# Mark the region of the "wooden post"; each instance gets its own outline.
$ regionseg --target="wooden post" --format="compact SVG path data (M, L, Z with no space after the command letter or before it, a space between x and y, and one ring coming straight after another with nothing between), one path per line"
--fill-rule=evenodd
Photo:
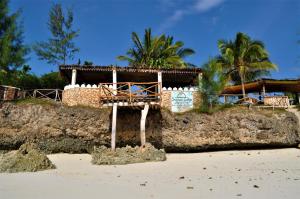
M117 95L117 74L116 69L113 69L112 74L113 72L112 76L113 74L113 94L116 95Z
M129 103L133 102L132 101L132 97L131 88L131 84L132 83L128 82L129 96Z
M6 99L7 93L7 88L4 87L3 101L7 100Z
M140 129L141 142L141 146L143 146L147 143L146 142L145 127L147 114L149 109L149 104L145 104L144 108L145 109L141 110L141 114Z
M76 84L77 74L77 70L75 69L72 70L72 74L71 85L75 86L74 85Z
M59 90L55 89L55 101L57 101L58 95L58 91Z
M112 127L111 142L111 149L114 150L115 150L116 144L116 132L117 116L117 103L114 103L113 105L112 120Z

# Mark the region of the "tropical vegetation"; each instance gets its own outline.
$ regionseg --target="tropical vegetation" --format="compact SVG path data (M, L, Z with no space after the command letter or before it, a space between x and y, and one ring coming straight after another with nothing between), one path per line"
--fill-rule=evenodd
M49 41L43 42L37 42L33 47L33 49L36 53L40 60L47 60L47 63L56 65L65 64L68 59L73 59L75 53L79 52L79 48L75 47L74 38L78 37L79 33L79 30L72 30L73 20L73 13L71 9L68 9L66 15L63 11L61 4L54 4L49 12L49 16L48 27L51 33L52 37L47 40Z
M202 68L203 72L201 81L199 85L199 89L201 92L202 99L200 108L202 113L203 112L210 112L215 104L218 104L219 96L224 88L228 80L228 78L223 72L221 66L220 68L220 63L217 62L217 59L210 59L207 63L202 66Z
M20 10L16 12L11 13L8 7L9 0L1 0L0 3L0 71L2 76L12 71L19 69L27 61L25 56L29 53L29 48L24 44L23 39L23 28L19 20L21 12Z
M219 40L218 45L220 52L220 56L217 57L218 63L220 63L223 70L225 74L229 76L233 80L239 78L242 86L243 97L245 98L246 94L244 84L246 80L252 80L259 77L263 75L267 75L269 70L277 69L277 66L270 61L268 53L264 46L263 42L256 40L252 40L249 36L244 33L239 32L236 36L235 40Z
M130 66L134 67L151 68L185 68L192 65L184 61L184 58L191 55L195 53L192 49L188 48L184 48L184 43L181 41L177 41L175 42L173 37L164 35L164 34L157 36L153 36L150 28L145 30L144 36L142 41L136 32L132 32L132 37L133 47L127 51L126 55L118 56L117 59L128 62Z
M0 3L0 85L9 85L18 87L23 89L46 88L62 88L67 83L60 76L58 72L53 72L47 73L39 77L31 72L31 67L25 64L27 60L27 55L30 50L29 46L25 45L23 39L23 28L19 20L21 13L20 9L18 12L10 13L8 5L10 0L1 0ZM78 31L72 31L73 14L71 10L68 10L67 16L63 15L61 4L54 4L50 12L50 20L48 24L52 34L53 34L53 38L49 39L49 42L41 42L34 45L34 48L41 59L48 60L48 63L56 64L65 62L67 58L71 58L78 49L71 40L78 35Z

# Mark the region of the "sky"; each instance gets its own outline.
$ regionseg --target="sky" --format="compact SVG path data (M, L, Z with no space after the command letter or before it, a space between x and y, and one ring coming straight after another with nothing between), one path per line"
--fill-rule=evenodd
M278 71L272 72L272 78L300 78L300 44L296 44L300 37L300 0L59 0L10 0L10 12L22 9L21 21L23 22L24 34L24 40L27 45L31 45L39 41L45 41L51 36L47 26L49 10L54 3L61 3L64 8L72 8L74 12L74 29L79 30L79 36L74 41L80 51L75 56L73 60L68 60L66 64L76 64L80 58L81 62L86 60L91 61L96 65L115 65L126 66L127 62L117 61L116 56L125 54L128 49L132 47L131 32L136 31L141 37L145 29L151 27L154 35L165 34L173 36L175 40L183 41L186 47L194 49L197 53L186 60L200 67L211 57L218 55L217 41L220 39L233 40L237 32L244 32L254 39L263 41L270 55L271 61L278 65ZM59 70L57 66L50 65L36 56L32 51L28 56L28 63L35 74L40 75L47 72Z

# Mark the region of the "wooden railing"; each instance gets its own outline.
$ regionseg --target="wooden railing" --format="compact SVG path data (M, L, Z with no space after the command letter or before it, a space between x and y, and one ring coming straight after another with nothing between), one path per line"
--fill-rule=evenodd
M41 99L48 99L60 102L62 98L62 90L58 89L35 89L33 90L27 90L26 93L26 97L31 97Z
M161 96L161 84L157 82L119 82L115 84L113 83L101 83L99 84L100 94L100 100L102 103L119 102L126 102L130 103L139 102L160 102Z

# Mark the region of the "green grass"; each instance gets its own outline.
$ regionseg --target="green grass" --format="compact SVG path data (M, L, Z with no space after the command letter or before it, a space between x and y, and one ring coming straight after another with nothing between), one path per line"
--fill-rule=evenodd
M49 99L45 99L29 98L24 98L26 99L21 99L14 101L15 104L20 105L32 104L39 105L56 105L59 103Z

